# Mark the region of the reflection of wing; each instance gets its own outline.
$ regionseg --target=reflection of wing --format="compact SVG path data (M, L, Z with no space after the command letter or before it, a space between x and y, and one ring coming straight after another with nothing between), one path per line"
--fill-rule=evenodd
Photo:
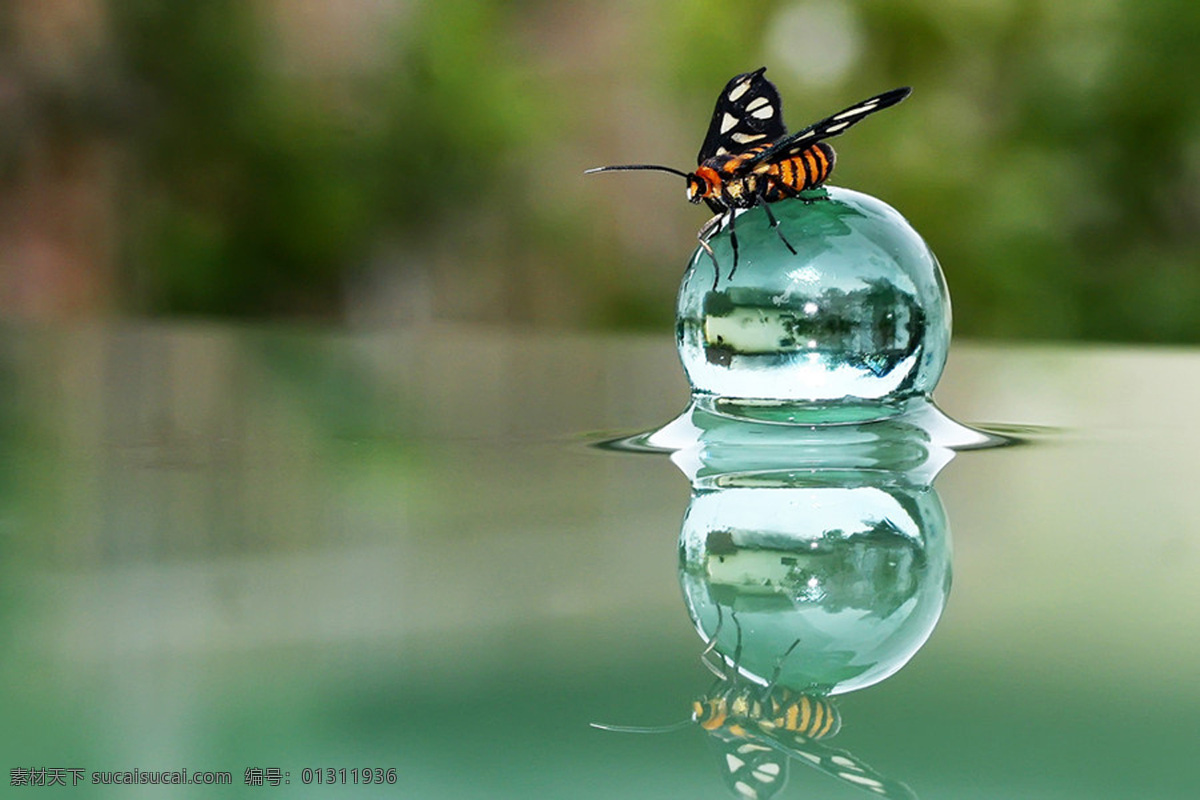
M714 736L713 740L722 758L722 776L730 790L738 797L747 800L768 800L782 789L787 779L788 755L776 747L757 741L753 738L726 738Z
M763 74L767 68L763 67L753 72L741 74L731 79L719 95L709 129L699 153L698 160L699 165L716 155L738 154L752 146L770 143L785 135L786 131L782 118L780 95L776 88Z
M905 784L882 776L850 753L793 733L772 731L763 733L762 741L784 753L845 782L889 800L918 800L914 792Z
M787 779L788 759L794 758L840 780L887 800L919 800L914 792L903 783L884 777L851 754L790 731L754 726L727 726L711 733L722 759L721 770L726 784L736 796L745 800L768 800L782 789Z

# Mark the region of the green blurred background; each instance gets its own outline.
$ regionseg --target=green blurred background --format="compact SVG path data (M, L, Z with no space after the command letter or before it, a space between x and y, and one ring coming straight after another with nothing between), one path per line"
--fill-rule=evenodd
M684 202L682 181L662 175L582 176L588 166L636 161L691 167L719 89L733 74L767 64L793 129L894 85L914 85L914 97L838 140L841 159L833 183L872 193L900 209L938 252L954 296L956 333L975 337L1200 342L1200 91L1200 6L1190 0L947 0L778 2L401 0L6 0L0 10L0 314L11 320L55 320L114 315L273 318L378 327L445 320L572 328L670 328L677 282L705 214Z

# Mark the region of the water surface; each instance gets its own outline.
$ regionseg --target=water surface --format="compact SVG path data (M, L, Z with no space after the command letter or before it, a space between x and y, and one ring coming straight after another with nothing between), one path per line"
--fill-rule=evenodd
M680 587L678 538L691 493L688 480L667 457L602 451L589 443L661 426L685 408L687 394L670 337L521 336L484 328L385 334L136 325L6 333L0 341L0 719L0 746L8 769L158 770L229 771L233 786L107 786L28 790L74 797L167 797L660 798L729 796L704 733L695 726L652 737L595 730L589 722L653 726L682 720L712 681ZM930 639L897 674L839 699L843 726L835 741L923 798L1193 798L1200 731L1200 518L1193 485L1200 470L1200 428L1194 414L1200 355L1190 351L956 346L936 399L957 420L1022 435L1027 445L958 454L933 482L953 534L953 587ZM862 792L798 764L780 797L865 798ZM304 769L396 769L396 784L329 786ZM281 788L245 786L247 769L278 770Z

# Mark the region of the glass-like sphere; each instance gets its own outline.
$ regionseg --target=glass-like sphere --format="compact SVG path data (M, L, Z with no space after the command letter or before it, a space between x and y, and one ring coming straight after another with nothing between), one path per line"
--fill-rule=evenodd
M951 319L949 298L938 262L922 238L897 211L876 198L847 189L828 186L769 206L780 226L772 228L766 209L760 206L740 214L709 239L720 273L704 248L697 248L686 272L678 298L676 334L682 364L695 394L735 400L778 401L796 404L884 404L931 393L944 367L950 340ZM736 268L731 234L735 231L737 246Z
M863 485L872 476L847 474L816 481L811 486L780 486L764 479L758 488L744 477L739 487L695 493L680 534L680 580L691 616L704 640L715 643L714 650L752 680L820 694L839 694L871 686L902 668L931 635L944 606L951 583L950 537L944 510L933 488L900 482Z

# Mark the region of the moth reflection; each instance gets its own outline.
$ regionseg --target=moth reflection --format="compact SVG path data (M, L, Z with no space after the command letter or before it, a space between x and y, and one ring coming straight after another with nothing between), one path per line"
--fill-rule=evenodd
M781 655L770 681L765 686L744 676L739 669L742 640L741 626L733 615L737 643L731 657L717 653L717 636L712 637L700 660L717 678L708 691L693 702L691 719L659 727L636 727L592 723L593 728L624 733L664 733L695 724L705 731L717 753L722 778L734 796L748 800L769 800L786 785L790 761L795 760L874 795L892 800L918 800L914 792L903 783L883 776L855 755L827 744L842 728L842 718L832 699L817 693L792 689L779 683L784 663L800 643L798 639Z

